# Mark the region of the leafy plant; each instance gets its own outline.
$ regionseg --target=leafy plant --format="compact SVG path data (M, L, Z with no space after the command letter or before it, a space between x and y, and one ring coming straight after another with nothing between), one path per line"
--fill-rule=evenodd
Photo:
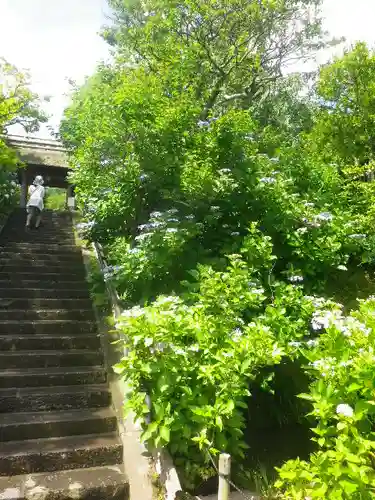
M65 210L66 206L66 193L64 189L56 188L52 188L48 187L46 194L45 204L48 209L62 211L60 210Z
M275 392L286 415L272 415L279 423L304 420L303 404L295 400L286 376L277 378L282 366L296 367L296 378L309 376L312 388L306 399L314 404L311 416L320 449L307 461L288 462L280 471L279 491L286 498L343 498L350 493L357 496L373 487L369 463L371 435L357 424L356 396L370 402L369 388L362 383L354 395L345 393L351 385L345 350L363 346L340 343L337 326L327 323L326 315L344 324L356 338L355 317L342 318L332 296L342 292L335 280L372 272L375 253L373 185L367 182L371 176L372 54L362 45L321 70L309 93L302 93L306 75L283 78L280 70L292 54L302 60L327 43L320 28L318 0L201 2L139 1L111 0L115 23L103 33L114 49L114 63L100 66L81 88L75 88L59 132L70 153L78 200L83 213L85 237L103 243L109 263L105 276L113 279L127 307L117 326L124 334L120 342L130 353L114 369L131 383L128 405L143 422L143 437L151 446L168 446L190 489L214 474L207 453L230 452L238 464L246 454L245 432L255 394ZM369 364L353 351L350 358L358 371L354 381L368 381ZM354 418L335 412L343 404L353 409ZM335 382L327 371L337 360L339 377ZM335 358L333 362L318 373L320 359ZM146 393L151 397L151 412L146 400Z
M374 322L375 300L371 298L365 301L361 301L359 311L345 318L339 307L329 310L322 310L313 317L313 328L324 330L311 348L301 344L301 349L309 364L308 368L312 377L310 392L299 396L311 402L312 406L311 416L315 418L316 424L313 430L319 450L311 456L309 463L298 459L286 463L279 471L280 479L275 485L282 490L286 498L301 499L307 497L321 499L369 499L375 496L374 456L375 442L373 429L375 412L373 367L374 361Z
M28 75L20 72L13 66L0 57L0 163L1 167L0 174L0 215L7 212L15 206L18 192L17 185L16 171L20 163L16 154L7 144L6 140L7 128L12 125L19 124L23 126L27 132L32 132L37 130L40 122L46 121L46 117L39 107L40 103L38 96L32 93L29 88L29 82Z
M278 282L272 283L273 298L271 303L267 300L261 277L273 262L272 249L268 239L252 228L242 252L249 255L248 262L240 255L230 255L228 267L220 273L207 266L201 266L191 274L195 280L185 283L187 290L183 300L176 296L161 296L153 303L143 308L136 306L124 312L116 327L124 332L123 343L130 352L114 368L117 373L126 375L133 388L128 397L127 408L135 411L137 417L143 417L149 410L145 402L146 393L151 396L151 424L144 424L143 438L155 446L168 445L176 461L183 466L186 485L192 487L204 470L206 475L211 473L206 449L213 454L226 450L235 457L242 457L246 445L243 439L243 432L246 424L244 410L250 396L249 383L259 375L263 367L276 365L289 353L293 357L294 348L289 346L292 339L303 338L309 335L308 325L314 308L310 298L304 298L299 286ZM258 254L249 253L249 248L258 248ZM259 265L254 266L254 257Z

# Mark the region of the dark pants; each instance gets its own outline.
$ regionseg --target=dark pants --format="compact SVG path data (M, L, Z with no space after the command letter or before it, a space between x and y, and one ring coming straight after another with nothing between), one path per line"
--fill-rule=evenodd
M30 205L27 208L27 214L32 217L31 218L30 222L35 224L37 217L41 215L41 211L38 207Z

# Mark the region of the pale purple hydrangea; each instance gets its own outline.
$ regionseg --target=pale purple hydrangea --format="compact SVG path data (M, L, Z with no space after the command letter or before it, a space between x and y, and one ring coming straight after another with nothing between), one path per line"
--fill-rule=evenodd
M204 127L208 127L210 124L210 122L206 120L199 120L197 123L198 127L202 128Z
M312 325L313 330L317 331L328 328L331 322L334 318L334 317L331 311L322 312L316 311L318 312L314 312L311 322L311 327Z
M155 211L151 213L150 216L150 217L155 219L159 218L163 216L163 213L158 211Z
M156 229L163 226L163 223L161 222L150 222L150 223L139 225L138 228L141 231L147 230Z
M91 221L88 222L78 223L76 226L77 229L82 230L82 229L85 230L93 228L95 224L95 222Z
M265 177L261 178L259 182L263 184L274 184L276 181L276 179L272 177Z
M128 249L128 253L131 254L136 254L140 252L141 250L139 248L135 247L136 248L132 248Z
M290 343L289 341L289 346L293 347L298 348L302 346L302 343L297 341L291 341Z
M254 135L252 134L248 134L244 136L245 139L249 141L254 141L255 139Z
M348 236L349 238L353 239L357 239L359 240L368 238L366 234L352 234Z
M140 235L139 235L135 237L135 240L138 241L142 241L147 239L152 236L152 233L145 233Z
M291 283L300 283L304 281L304 280L303 276L297 275L293 275L288 278Z
M317 221L318 220L324 222L328 222L333 220L333 216L331 213L327 212L322 212L315 217Z
M317 339L311 339L306 342L306 346L310 348L315 347L319 344L319 340Z

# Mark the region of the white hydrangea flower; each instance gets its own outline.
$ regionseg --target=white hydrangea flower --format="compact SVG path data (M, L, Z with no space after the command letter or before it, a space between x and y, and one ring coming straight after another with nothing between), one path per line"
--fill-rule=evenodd
M304 281L304 280L303 276L297 275L293 275L288 278L291 283L299 283Z
M346 404L339 404L336 409L336 413L339 415L341 415L349 418L353 417L354 413L354 411L352 407L350 405Z
M145 314L145 313L144 309L139 306L138 306L133 307L133 308L125 310L122 312L122 316L128 318L134 318L139 317Z

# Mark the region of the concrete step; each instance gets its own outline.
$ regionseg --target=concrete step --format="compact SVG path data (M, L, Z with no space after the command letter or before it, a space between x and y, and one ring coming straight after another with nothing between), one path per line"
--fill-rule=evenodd
M61 279L58 281L51 281L43 280L41 283L38 279L27 280L23 280L19 279L19 281L15 280L15 281L6 280L0 281L0 289L4 288L8 288L9 291L15 288L32 289L49 289L56 290L55 293L58 296L61 290L86 290L87 293L88 287L86 282L78 280L74 281L65 280Z
M40 253L45 254L46 252L55 254L59 255L74 254L80 254L81 250L75 245L57 244L41 244L25 243L15 242L17 243L8 242L5 246L2 242L2 245L0 251L11 252L19 252L23 253L26 252L30 254L33 253Z
M57 471L50 473L27 474L0 478L0 499L9 500L129 500L129 485L123 469L123 465L111 465L113 466L94 467L62 471Z
M23 412L54 411L57 410L70 410L86 408L91 408L108 407L111 402L111 397L107 385L99 384L95 385L60 386L52 387L33 387L17 388L13 387L0 389L0 413Z
M0 369L19 368L45 368L56 367L79 366L95 366L103 364L103 357L100 350L92 351L84 349L70 350L61 351L51 350L8 352L0 352Z
M29 238L31 237L17 238L13 238L9 239L3 236L1 241L5 245L9 243L10 244L23 243L27 243L33 246L36 245L68 245L66 244L74 245L75 243L74 239L70 237L56 237L52 238L52 237L47 238L41 237L37 237Z
M30 440L6 442L2 444L0 452L0 476L8 476L39 472L49 472L65 470L76 468L98 467L119 464L122 460L122 446L116 433L109 433L100 435L89 435Z
M68 334L71 332L79 333L80 332L87 334L97 332L97 325L92 321L66 320L39 320L35 321L25 320L2 320L0 323L0 335L5 334L30 334L34 333L39 334L47 334L52 331L56 334Z
M0 322L4 320L65 320L63 319L72 320L94 320L94 314L93 309L88 309L84 310L78 309L48 309L44 310L36 309L23 310L21 309L17 310L0 308Z
M51 235L56 234L69 235L73 235L73 229L71 226L54 223L51 221L44 221L43 225L36 229L32 226L31 231L26 233L31 236L42 235ZM11 235L18 236L21 234L25 234L25 222L22 221L22 224L12 224L12 226L7 228L4 234L7 236Z
M70 243L74 243L74 235L72 231L68 231L64 232L56 230L46 231L39 230L35 231L27 231L23 228L16 231L8 232L5 233L2 238L3 241L10 241L15 243L19 242L32 243L39 243L44 241L53 243L55 241L61 241L63 244L65 238Z
M89 292L87 286L79 287L79 283L74 282L76 287L71 289L67 288L63 289L45 288L41 287L27 288L20 288L16 286L10 288L8 282L4 283L2 288L0 284L0 298L2 299L11 300L15 298L38 299L58 299L56 300L65 299L82 299L89 298Z
M84 299L89 298L90 295L87 287L78 287L70 289L68 288L55 290L52 288L25 288L9 287L7 282L6 284L7 288L0 288L0 299L11 300L15 298L36 299L34 298L47 299Z
M100 339L98 335L92 334L81 334L58 335L49 333L45 335L32 334L16 335L0 335L0 352L10 351L39 350L54 350L79 349L100 350Z
M2 298L0 297L0 310L6 308L15 310L16 309L21 309L25 310L30 309L41 309L45 310L54 309L75 310L73 309L86 310L92 310L92 304L90 299L68 298L12 298L6 297ZM8 295L9 297L9 290Z
M86 274L85 266L81 263L75 265L71 263L53 264L49 262L25 263L4 263L0 261L0 272L14 274L18 275L31 274L33 275L31 279L40 278L38 277L44 278L45 275L55 274L66 277L64 278L79 276L83 281Z
M103 366L91 366L89 367L73 367L43 368L30 369L26 370L21 368L4 370L0 370L0 389L10 389L15 387L19 388L72 386L87 384L89 385L102 384L106 383L106 373Z
M49 263L53 265L59 265L63 263L81 264L82 266L83 262L82 255L79 253L56 254L56 253L48 254L50 253L36 253L30 254L26 252L8 252L2 251L0 254L0 263L17 263L22 264L37 263L39 262L44 264Z
M95 409L48 412L18 413L12 413L0 414L0 442L53 437L57 437L90 434L98 434L116 432L117 426L117 421L114 411L110 408L95 408Z
M0 281L9 281L16 284L20 282L35 281L35 280L39 282L41 287L45 282L50 283L58 283L75 282L86 283L82 274L83 273L77 274L73 272L75 271L70 272L67 268L66 272L62 271L58 273L53 273L49 272L41 273L36 270L30 269L26 272L19 272L15 270L14 272L4 272L0 268Z

